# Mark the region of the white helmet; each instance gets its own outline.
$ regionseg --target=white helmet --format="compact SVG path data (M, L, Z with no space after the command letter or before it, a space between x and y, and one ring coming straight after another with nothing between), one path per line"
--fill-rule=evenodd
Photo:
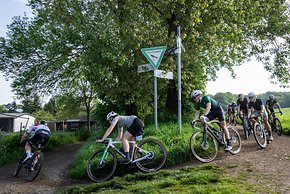
M195 98L203 93L201 92L203 91L198 90L194 90L191 94L191 98Z
M107 118L108 121L112 119L112 117L118 116L118 114L112 111L108 113L106 118Z
M270 100L274 100L275 98L275 96L274 95L270 95L269 98Z
M253 92L250 92L248 95L249 98L251 98L257 95Z

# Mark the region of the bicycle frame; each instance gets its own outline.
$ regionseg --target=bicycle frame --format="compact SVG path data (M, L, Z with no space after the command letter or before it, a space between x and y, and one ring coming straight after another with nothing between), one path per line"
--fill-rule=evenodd
M132 144L134 145L131 154L130 158L131 162L131 163L135 163L141 161L150 157L150 152L148 151L146 151L140 148L136 145L135 141L129 141L129 145ZM119 151L121 150L114 145L117 144L121 143L121 141L113 141L112 138L108 138L105 140L109 141L106 143L106 147L103 154L102 158L100 162L100 166L101 165L105 162L108 155L108 150L111 148L117 153L124 158L126 157L122 151ZM134 152L135 149L139 149L137 150L144 152L146 155L140 158L133 160L133 156Z
M208 131L215 139L221 146L225 145L225 143L223 139L223 132L221 129L219 132L221 136L220 138L216 136L218 135L215 134L215 131L214 133L212 129L213 127L212 128L211 123L218 123L219 127L220 127L219 121L215 120L210 121L212 122L205 122L205 125L203 125L203 131L204 129L203 136L203 144L206 140L206 135L207 135L206 131ZM201 122L200 120L199 122Z

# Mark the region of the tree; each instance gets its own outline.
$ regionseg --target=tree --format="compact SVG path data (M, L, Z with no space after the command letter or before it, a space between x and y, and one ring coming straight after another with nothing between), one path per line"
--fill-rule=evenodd
M32 114L37 111L40 110L41 110L40 100L38 96L36 95L35 95L32 100L28 99L22 100L23 107L22 108L24 112Z
M19 96L31 96L38 92L51 94L56 88L60 88L68 77L77 79L82 75L96 92L94 97L106 104L113 104L129 113L145 115L153 113L152 74L138 75L136 71L138 65L146 63L145 57L140 52L141 48L163 45L172 46L175 42L175 29L180 24L182 31L182 42L187 51L182 54L182 86L183 106L187 103L190 92L194 89L204 89L206 80L215 79L216 71L223 67L233 71L233 67L241 64L246 60L253 56L264 62L266 69L272 73L272 78L285 85L289 84L289 7L287 1L248 1L244 0L236 1L229 0L205 1L178 0L158 1L139 0L117 1L52 1L30 0L30 6L34 9L35 17L31 19L16 17L9 27L8 37L0 40L0 70L4 72L10 77L14 78L13 87ZM161 109L167 109L174 112L176 108L171 108L171 104L177 104L176 95L176 75L173 81L162 80L158 81L158 90ZM169 56L162 61L162 69L175 71L176 65L174 56Z

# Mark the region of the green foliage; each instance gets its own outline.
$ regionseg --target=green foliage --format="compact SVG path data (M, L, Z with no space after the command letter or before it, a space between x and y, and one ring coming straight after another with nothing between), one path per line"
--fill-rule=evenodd
M9 134L0 133L0 149L1 153L0 158L0 166L1 166L8 163L12 161L15 161L19 159L24 150L24 144L19 144L21 137L19 133L15 133ZM79 133L67 132L56 132L52 133L51 137L46 145L44 150L52 150L58 147L59 147L72 143L79 141L81 140L79 139L85 139L88 135L87 131L83 132L80 131Z
M199 166L186 168L179 170L168 170L166 171L162 170L158 172L150 173L140 173L130 174L123 177L116 177L109 181L101 183L69 187L57 192L61 194L70 193L142 193L255 193L262 190L259 185L246 183L246 180L241 180L237 177L221 176L223 173L223 169L215 165L209 164ZM269 188L267 191L272 192Z
M34 117L35 115L36 121L37 122L38 122L42 120L51 121L51 120L55 120L55 118L51 113L41 109L42 110L39 110L33 113Z
M285 134L290 135L290 118L289 120L290 116L290 108L284 108L282 109L283 115L281 116L278 114L275 115L279 118L279 119L281 122L283 129L283 134Z
M254 1L201 1L179 0L157 1L130 0L126 1L82 1L69 0L48 2L38 1L29 1L35 15L30 19L26 17L15 17L10 25L7 37L0 39L0 70L14 80L12 86L20 97L32 97L37 93L56 95L65 91L73 91L74 97L79 97L79 92L83 93L81 101L73 103L74 107L86 106L87 111L94 105L94 98L105 104L118 104L126 114L137 113L143 118L153 114L153 95L153 77L151 73L138 74L136 70L138 65L143 64L147 62L139 49L161 45L173 46L176 39L175 35L176 27L180 24L182 32L182 42L187 51L182 54L182 93L183 105L187 105L189 94L193 89L204 89L206 80L215 79L216 71L223 67L232 71L234 66L240 65L246 60L253 56L264 62L266 69L272 73L272 78L285 84L289 83L289 26L289 7L286 1ZM172 103L176 103L176 95L177 76L172 80L158 80L158 94L160 110L166 111ZM176 60L174 55L169 55L163 59L161 67L169 71L176 71Z

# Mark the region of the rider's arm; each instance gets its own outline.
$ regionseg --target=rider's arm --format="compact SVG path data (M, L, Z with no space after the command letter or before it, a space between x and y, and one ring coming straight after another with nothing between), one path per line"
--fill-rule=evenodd
M98 142L103 142L110 134L113 130L116 124L117 123L113 123L113 121L110 126L107 130L103 136L103 138L99 140L96 141Z
M280 113L282 114L281 107L279 103L277 101L276 103Z
M211 107L211 103L207 103L206 106L206 110L205 108L204 115L207 116L205 115L209 114Z
M261 114L265 111L265 107L262 103L260 112Z
M123 133L123 127L120 127L118 130L118 135L115 141L120 141L122 139Z
M198 118L200 114L200 110L196 110L195 115L192 121L192 122L196 122L196 121Z

